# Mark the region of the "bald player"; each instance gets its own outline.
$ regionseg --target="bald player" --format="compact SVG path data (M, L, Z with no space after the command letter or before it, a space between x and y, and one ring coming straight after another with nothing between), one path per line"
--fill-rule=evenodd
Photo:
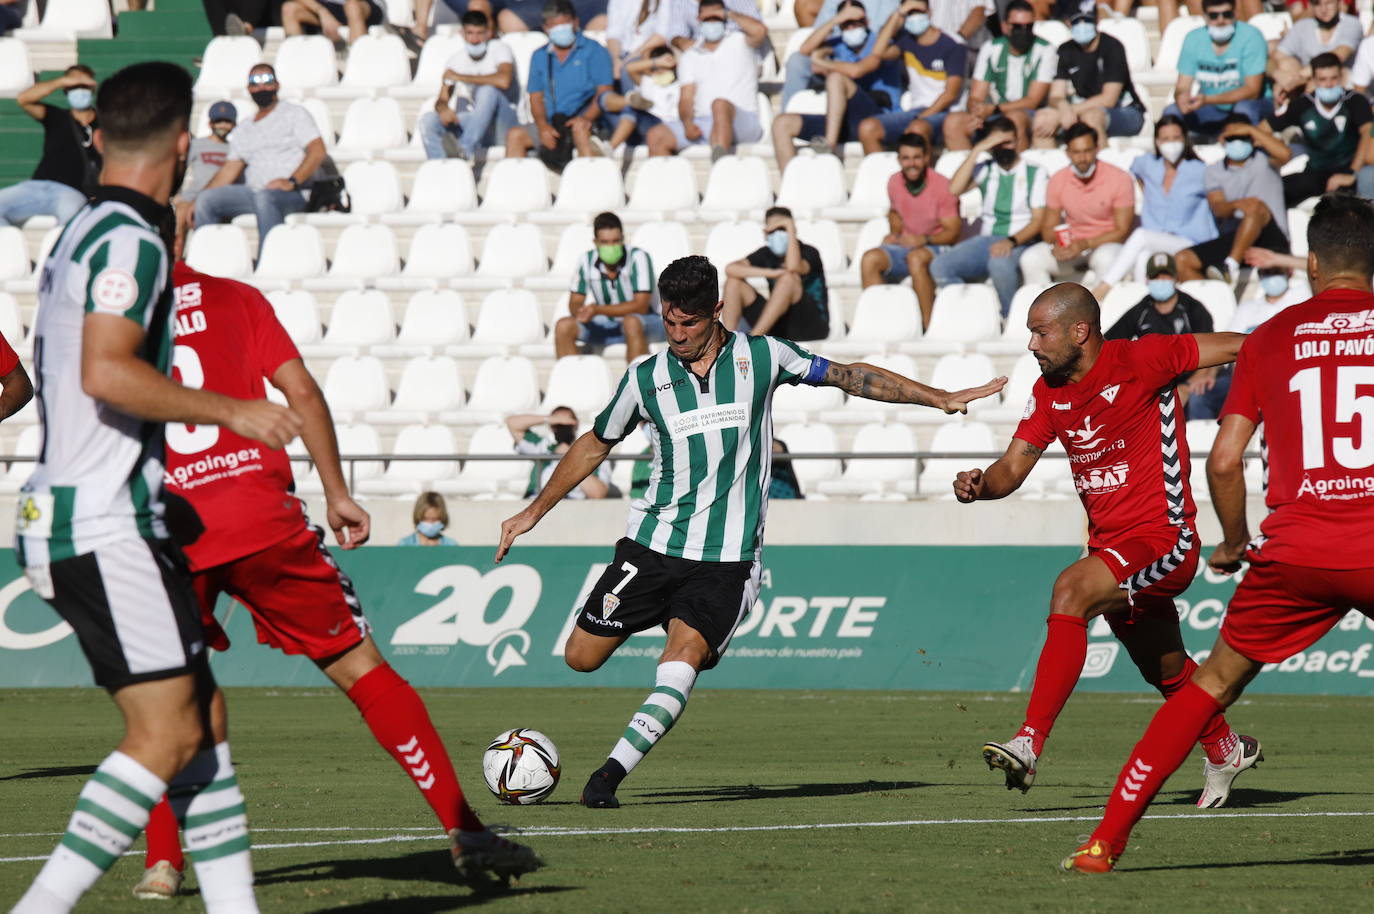
M1196 511L1189 484L1190 462L1176 389L1179 375L1234 361L1245 336L1233 333L1147 336L1135 341L1104 341L1096 299L1081 285L1066 282L1048 289L1035 299L1028 316L1029 348L1042 369L1010 447L990 468L959 473L954 483L955 496L962 503L1006 497L1022 484L1049 443L1057 437L1068 452L1071 471L1089 521L1088 554L1060 573L1052 590L1048 628L1023 726L1009 743L986 743L982 753L990 767L1004 770L1007 788L1031 789L1047 736L1075 686L1085 662L1089 620L1103 614L1145 679L1167 698L1186 684L1197 666L1184 649L1173 599L1190 585L1198 567L1200 548L1194 522ZM1207 757L1200 808L1224 805L1236 776L1262 758L1257 740L1235 734L1219 713L1200 735Z

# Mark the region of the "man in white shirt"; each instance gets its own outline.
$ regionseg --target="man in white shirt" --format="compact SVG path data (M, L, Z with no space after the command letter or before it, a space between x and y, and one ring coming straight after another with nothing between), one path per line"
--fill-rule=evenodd
M237 124L230 136L227 160L196 199L194 218L196 225L210 225L231 220L237 216L250 213L256 214L260 251L270 230L283 222L286 215L303 211L307 205L302 189L325 159L326 151L312 116L301 106L277 100L280 88L274 69L270 64L257 64L249 71L248 94L259 109L253 117ZM242 175L244 184L234 184Z
M737 14L730 14L740 31L726 32L727 15L723 0L701 0L698 13L701 41L684 54L678 67L678 79L682 86L679 106L680 122L654 127L652 133L670 129L676 149L710 140L713 161L730 152L738 142L753 143L762 139L763 133L757 110L758 68L754 52L767 38L767 30L761 21Z
M418 128L427 158L434 159L451 155L471 161L519 122L515 105L519 88L515 86L513 54L507 45L493 37L489 18L482 11L470 10L461 17L465 46L446 62L441 88L433 110L424 113L419 120Z

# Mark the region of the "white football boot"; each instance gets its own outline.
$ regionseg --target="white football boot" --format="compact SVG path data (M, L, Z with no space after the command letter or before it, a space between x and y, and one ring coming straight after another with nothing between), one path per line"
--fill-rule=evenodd
M1020 789L1023 794L1029 791L1035 780L1037 757L1033 750L1031 736L1020 735L1005 744L989 742L983 746L983 756L990 769L1001 769L1005 774L1006 789Z
M177 895L183 880L183 874L174 868L170 861L161 860L146 869L141 879L132 891L134 896L141 899L168 899Z
M1224 806L1228 799L1234 780L1243 772L1258 765L1264 758L1260 743L1253 737L1237 734L1237 743L1224 764L1215 765L1208 760L1204 760L1204 788L1197 801L1198 808L1218 808Z

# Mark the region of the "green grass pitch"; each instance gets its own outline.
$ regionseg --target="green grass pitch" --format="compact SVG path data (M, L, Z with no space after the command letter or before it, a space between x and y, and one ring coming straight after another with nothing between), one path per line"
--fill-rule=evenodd
M622 787L620 811L586 810L575 803L582 781L601 760L644 694L642 690L427 690L423 693L471 798L487 821L519 826L550 865L501 896L476 896L451 881L445 842L417 791L373 741L348 701L324 688L314 690L231 690L231 739L254 833L260 904L264 912L565 912L890 912L1010 909L1033 911L1368 911L1374 903L1374 799L1366 768L1374 745L1363 698L1257 696L1233 709L1233 723L1262 740L1268 762L1242 777L1225 816L1194 809L1202 759L1197 752L1168 786L1139 829L1118 873L1102 878L1059 873L1055 864L1091 829L1115 775L1158 702L1146 695L1077 694L1061 719L1031 793L1008 792L979 757L983 740L1011 737L1023 711L1024 695L698 690L683 721ZM54 844L89 770L117 742L117 713L102 693L92 690L0 692L0 911L12 905L36 871ZM551 735L564 755L564 781L545 805L520 808L498 806L482 783L479 758L487 740L510 726L533 726ZM141 856L121 860L77 909L84 912L189 912L202 910L194 890L171 902L138 902L128 894L141 871Z

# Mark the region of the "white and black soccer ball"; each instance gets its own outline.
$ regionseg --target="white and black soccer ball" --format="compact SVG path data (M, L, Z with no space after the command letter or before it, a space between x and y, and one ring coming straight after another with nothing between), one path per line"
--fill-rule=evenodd
M559 781L561 771L559 751L548 737L535 729L517 728L502 733L492 741L483 756L483 771L486 783L493 795L503 803L514 805L532 805L543 801L553 792Z

